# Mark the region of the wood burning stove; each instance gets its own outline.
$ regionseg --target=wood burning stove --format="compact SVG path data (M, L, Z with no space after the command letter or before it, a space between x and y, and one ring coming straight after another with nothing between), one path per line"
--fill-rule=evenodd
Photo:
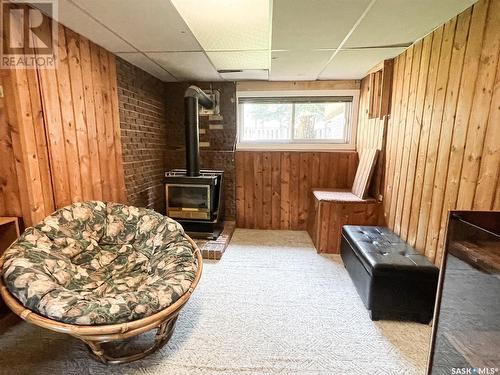
M218 219L221 203L221 191L223 171L209 170L201 170L200 175L195 177L186 176L186 169L175 169L166 173L164 181L166 189L166 193L167 215L175 219L183 219L209 221L213 221Z
M167 215L181 223L186 231L192 236L212 239L217 238L222 229L221 208L222 187L223 171L211 170L200 170L199 163L199 134L198 105L211 109L215 104L202 90L195 86L190 86L185 92L185 128L186 150L186 169L174 169L165 174L166 209Z
M166 195L168 211L168 216L179 219L186 219L209 220L213 218L215 209L212 197L214 194L214 178L206 182L196 181L195 183L189 182L183 184L179 182L177 178L174 178L174 183L166 183ZM168 177L172 177L171 173Z

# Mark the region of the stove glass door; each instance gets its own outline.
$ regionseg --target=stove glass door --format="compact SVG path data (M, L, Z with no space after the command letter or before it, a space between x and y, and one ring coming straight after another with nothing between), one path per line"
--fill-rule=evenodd
M210 219L210 187L207 185L167 185L167 195L168 215L173 218Z

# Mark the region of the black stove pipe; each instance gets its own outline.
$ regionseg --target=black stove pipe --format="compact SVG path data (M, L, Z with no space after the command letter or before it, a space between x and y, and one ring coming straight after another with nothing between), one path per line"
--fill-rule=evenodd
M198 105L201 105L205 108L210 109L214 107L214 103L198 86L190 86L186 91L184 97L185 123L186 160L186 176L200 176L199 148L199 126Z

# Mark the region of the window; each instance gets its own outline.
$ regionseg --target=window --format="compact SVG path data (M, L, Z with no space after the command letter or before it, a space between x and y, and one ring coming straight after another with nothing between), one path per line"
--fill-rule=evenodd
M294 146L301 148L316 148L316 143L327 146L338 145L349 146L353 138L352 129L355 95L331 96L324 95L302 96L297 95L291 96L283 96L257 95L252 96L251 91L238 94L238 113L239 117L238 136L238 142L239 148L249 147L266 148L276 148L273 146L285 146L285 148L295 148Z

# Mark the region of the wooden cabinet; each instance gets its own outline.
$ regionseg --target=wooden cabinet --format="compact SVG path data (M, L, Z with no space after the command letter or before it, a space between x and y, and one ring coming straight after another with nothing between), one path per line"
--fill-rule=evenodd
M340 253L341 230L343 225L377 225L380 203L373 199L361 199L347 190L321 189L313 189L312 196L311 211L307 228L316 249L320 253Z
M4 252L20 235L19 222L17 217L0 217L0 258ZM5 309L4 304L0 296L0 312Z
M6 249L20 236L19 222L17 217L0 217L0 257Z

